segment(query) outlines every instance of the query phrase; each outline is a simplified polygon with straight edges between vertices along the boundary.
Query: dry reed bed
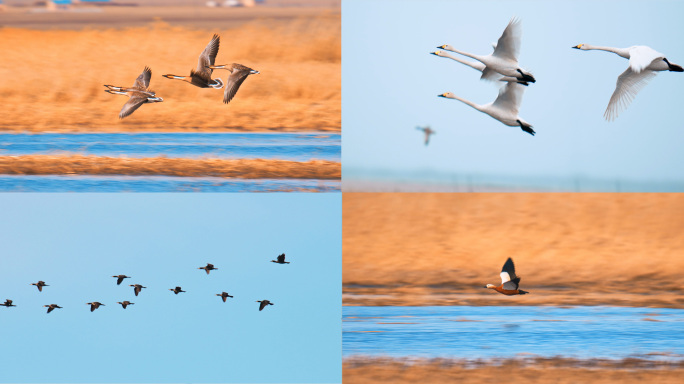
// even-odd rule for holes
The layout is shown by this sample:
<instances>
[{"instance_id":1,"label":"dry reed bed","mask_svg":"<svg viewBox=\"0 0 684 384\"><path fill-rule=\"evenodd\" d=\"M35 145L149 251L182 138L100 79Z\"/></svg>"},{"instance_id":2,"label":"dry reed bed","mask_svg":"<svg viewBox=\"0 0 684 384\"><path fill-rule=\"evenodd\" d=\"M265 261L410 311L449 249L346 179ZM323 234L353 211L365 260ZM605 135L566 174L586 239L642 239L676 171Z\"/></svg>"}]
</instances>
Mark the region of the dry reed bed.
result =
<instances>
[{"instance_id":1,"label":"dry reed bed","mask_svg":"<svg viewBox=\"0 0 684 384\"><path fill-rule=\"evenodd\" d=\"M639 359L609 360L582 360L563 358L542 358L497 360L469 362L465 361L440 359L414 361L410 362L399 359L367 359L357 358L345 360L343 364L343 382L347 384L414 383L418 382L427 384L496 382L505 377L507 382L544 383L618 383L622 384L651 382L664 383L679 383L684 372L684 362L659 362Z\"/></svg>"},{"instance_id":2,"label":"dry reed bed","mask_svg":"<svg viewBox=\"0 0 684 384\"><path fill-rule=\"evenodd\" d=\"M3 117L0 122L0 131L88 131L193 130L216 131L296 130L341 131L340 63L341 51L339 14L323 13L315 17L304 17L293 21L276 23L258 19L235 29L212 30L173 26L160 22L144 27L118 29L36 30L9 28L0 28L0 50L3 54L0 70ZM187 75L197 64L198 55L210 40L213 33L220 33L222 40L217 59L217 65L237 62L260 70L261 74L248 77L235 98L229 105L222 104L223 90L201 89L183 82L162 78L162 74ZM118 120L118 113L128 98L105 93L103 84L130 86L146 65L152 67L151 87L165 102L144 106L126 119ZM228 71L216 70L213 76L228 77Z\"/></svg>"},{"instance_id":3,"label":"dry reed bed","mask_svg":"<svg viewBox=\"0 0 684 384\"><path fill-rule=\"evenodd\" d=\"M684 247L684 196L680 194L545 194L523 193L418 194L402 193L379 194L345 193L343 197L343 303L350 305L590 305L606 304L626 306L639 305L684 308L684 277L680 272L684 267L681 251ZM531 291L531 295L508 297L483 289L485 283L499 283L500 268L507 257L513 257L524 289Z\"/></svg>"},{"instance_id":4,"label":"dry reed bed","mask_svg":"<svg viewBox=\"0 0 684 384\"><path fill-rule=\"evenodd\" d=\"M159 157L149 158L120 158L76 155L70 156L35 155L0 157L0 174L21 175L155 175L197 177L216 177L254 179L268 178L277 179L310 179L339 180L341 175L340 163L330 161L316 160L301 162L282 160L252 159L192 159Z\"/></svg>"}]
</instances>

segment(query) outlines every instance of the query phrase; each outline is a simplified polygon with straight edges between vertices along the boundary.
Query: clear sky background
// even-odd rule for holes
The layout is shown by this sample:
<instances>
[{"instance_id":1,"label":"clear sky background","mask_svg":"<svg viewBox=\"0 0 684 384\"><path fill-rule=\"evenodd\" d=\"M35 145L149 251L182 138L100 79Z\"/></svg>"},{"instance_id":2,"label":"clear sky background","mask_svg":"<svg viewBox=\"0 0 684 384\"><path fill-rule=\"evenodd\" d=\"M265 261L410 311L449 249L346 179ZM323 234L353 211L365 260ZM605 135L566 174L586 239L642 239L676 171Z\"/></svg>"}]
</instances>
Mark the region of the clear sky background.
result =
<instances>
[{"instance_id":1,"label":"clear sky background","mask_svg":"<svg viewBox=\"0 0 684 384\"><path fill-rule=\"evenodd\" d=\"M15 308L0 307L2 382L196 382L341 383L341 194L0 194L0 209L5 219L0 224L0 299L14 299ZM290 264L281 265L269 262L284 251ZM259 312L257 300L268 299L276 304ZM137 283L147 286L136 298L129 284ZM236 296L225 304L215 294L224 291ZM208 275L201 269L208 261L220 269ZM87 302L99 301L107 305L91 313ZM49 286L41 293L31 284L43 279ZM53 303L63 306L48 315L42 306ZM111 275L132 275L119 286ZM115 302L125 300L136 303L125 310ZM178 285L188 292L175 295L169 289Z\"/></svg>"},{"instance_id":2,"label":"clear sky background","mask_svg":"<svg viewBox=\"0 0 684 384\"><path fill-rule=\"evenodd\" d=\"M633 103L613 122L605 122L603 115L618 77L628 66L627 60L608 52L570 49L580 43L619 47L647 45L664 54L672 62L684 65L683 23L684 1L413 1L345 0L343 4L342 34L343 38L342 74L343 110L343 173L345 180L365 171L392 171L409 175L418 171L498 175L508 180L517 177L543 177L564 178L583 177L645 181L684 181L684 125L681 119L683 73L660 72L636 97ZM449 91L479 104L491 103L497 97L499 84L479 80L480 72L452 60L430 55L440 45L449 44L463 51L484 55L492 52L491 43L496 42L513 15L521 19L523 32L519 63L536 76L537 82L526 88L519 115L533 125L538 135L532 137L519 128L509 127L458 101L440 98L436 95ZM427 148L423 143L423 134L414 128L429 124L436 132Z\"/></svg>"}]
</instances>

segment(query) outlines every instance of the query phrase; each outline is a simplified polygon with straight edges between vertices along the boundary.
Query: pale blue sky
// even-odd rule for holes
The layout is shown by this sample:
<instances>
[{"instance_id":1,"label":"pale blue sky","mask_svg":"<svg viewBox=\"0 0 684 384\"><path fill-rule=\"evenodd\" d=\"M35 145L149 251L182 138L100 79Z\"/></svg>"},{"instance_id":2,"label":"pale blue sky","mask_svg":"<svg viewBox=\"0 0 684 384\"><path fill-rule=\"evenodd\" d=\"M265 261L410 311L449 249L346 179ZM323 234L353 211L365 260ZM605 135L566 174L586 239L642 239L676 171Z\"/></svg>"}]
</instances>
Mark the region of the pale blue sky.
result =
<instances>
[{"instance_id":1,"label":"pale blue sky","mask_svg":"<svg viewBox=\"0 0 684 384\"><path fill-rule=\"evenodd\" d=\"M388 170L409 175L418 171L498 175L504 176L570 178L579 176L613 180L656 181L684 181L684 153L681 149L684 133L680 110L684 73L660 72L637 96L633 103L613 122L605 122L603 115L618 77L627 67L629 61L607 52L570 49L580 43L620 47L647 45L664 54L671 62L684 64L683 28L681 21L684 3L675 1L416 1L345 0L343 4L342 34L343 38L342 78L343 106L343 173L345 180L361 170ZM532 124L538 135L533 137L514 127L508 127L460 102L436 97L448 91L479 104L489 103L497 97L497 84L479 80L479 73L465 65L429 54L445 43L467 52L488 54L513 15L521 18L523 31L520 64L535 75L537 82L526 89L519 115ZM424 147L422 133L414 128L419 125L430 125L437 133L428 147Z\"/></svg>"},{"instance_id":2,"label":"pale blue sky","mask_svg":"<svg viewBox=\"0 0 684 384\"><path fill-rule=\"evenodd\" d=\"M15 308L0 307L2 382L196 382L341 383L341 194L25 194L0 194L0 209L5 219L0 224L0 299L14 299ZM281 265L269 262L284 251L291 264ZM147 286L137 298L128 284L137 283ZM276 304L259 312L257 300L268 299ZM220 268L209 275L199 268L209 262ZM86 302L99 301L107 304L91 313ZM41 292L29 284L43 279L49 286ZM53 302L63 307L48 314L42 306ZM225 291L236 297L224 303L215 294ZM119 286L111 275L132 275ZM136 303L125 310L115 302L125 300ZM169 289L178 285L188 292L175 295Z\"/></svg>"}]
</instances>

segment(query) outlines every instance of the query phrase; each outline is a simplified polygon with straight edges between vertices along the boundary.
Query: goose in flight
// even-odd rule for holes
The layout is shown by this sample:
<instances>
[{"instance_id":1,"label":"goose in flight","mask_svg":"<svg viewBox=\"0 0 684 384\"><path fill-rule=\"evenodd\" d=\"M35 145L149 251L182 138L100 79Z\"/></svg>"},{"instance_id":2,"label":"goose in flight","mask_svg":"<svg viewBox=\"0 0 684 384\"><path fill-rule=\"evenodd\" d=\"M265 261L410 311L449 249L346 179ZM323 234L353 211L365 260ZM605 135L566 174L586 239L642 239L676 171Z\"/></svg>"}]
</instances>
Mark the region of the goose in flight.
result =
<instances>
[{"instance_id":1,"label":"goose in flight","mask_svg":"<svg viewBox=\"0 0 684 384\"><path fill-rule=\"evenodd\" d=\"M128 285L135 288L134 289L135 296L139 296L138 295L141 291L141 289L146 288L148 288L136 283L135 285Z\"/></svg>"},{"instance_id":2,"label":"goose in flight","mask_svg":"<svg viewBox=\"0 0 684 384\"><path fill-rule=\"evenodd\" d=\"M601 50L611 52L629 60L629 65L625 71L618 77L614 91L604 114L604 118L609 121L614 120L622 110L628 107L639 91L655 76L658 71L684 72L682 66L672 63L662 54L647 46L634 46L627 48L619 48L598 46L594 46L587 44L579 44L571 48L582 50Z\"/></svg>"},{"instance_id":3,"label":"goose in flight","mask_svg":"<svg viewBox=\"0 0 684 384\"><path fill-rule=\"evenodd\" d=\"M261 311L268 305L274 305L273 303L268 300L260 300L255 302L260 302L259 311Z\"/></svg>"},{"instance_id":4,"label":"goose in flight","mask_svg":"<svg viewBox=\"0 0 684 384\"><path fill-rule=\"evenodd\" d=\"M219 268L215 268L213 264L207 263L208 264L204 267L200 267L197 269L204 269L206 272L206 274L209 274L211 270L216 270Z\"/></svg>"},{"instance_id":5,"label":"goose in flight","mask_svg":"<svg viewBox=\"0 0 684 384\"><path fill-rule=\"evenodd\" d=\"M168 290L175 292L173 293L177 295L178 293L185 292L187 291L183 291L181 287L180 286L176 286L174 289L170 289Z\"/></svg>"},{"instance_id":6,"label":"goose in flight","mask_svg":"<svg viewBox=\"0 0 684 384\"><path fill-rule=\"evenodd\" d=\"M125 308L129 305L133 305L136 304L129 301L124 301L122 302L117 302L117 303L122 305L123 309L127 309Z\"/></svg>"},{"instance_id":7,"label":"goose in flight","mask_svg":"<svg viewBox=\"0 0 684 384\"><path fill-rule=\"evenodd\" d=\"M90 303L86 303L86 304L91 306L90 309L91 313L92 312L96 309L97 309L101 306L105 306L106 305L99 302L92 302Z\"/></svg>"},{"instance_id":8,"label":"goose in flight","mask_svg":"<svg viewBox=\"0 0 684 384\"><path fill-rule=\"evenodd\" d=\"M241 85L249 75L255 74L259 74L260 72L240 64L234 63L233 64L219 65L208 65L207 68L212 69L224 69L229 70L230 74L226 81L226 87L224 91L224 97L223 101L226 105L232 100Z\"/></svg>"},{"instance_id":9,"label":"goose in flight","mask_svg":"<svg viewBox=\"0 0 684 384\"><path fill-rule=\"evenodd\" d=\"M50 286L44 283L46 282L42 281L38 281L37 283L31 283L31 285L36 285L40 293L41 291L42 293L42 287L46 286Z\"/></svg>"},{"instance_id":10,"label":"goose in flight","mask_svg":"<svg viewBox=\"0 0 684 384\"><path fill-rule=\"evenodd\" d=\"M487 284L484 288L488 288L496 290L496 291L505 295L522 295L530 292L524 291L519 289L520 277L515 276L515 267L513 262L510 256L505 263L500 274L502 282L500 286L496 286L491 284Z\"/></svg>"},{"instance_id":11,"label":"goose in flight","mask_svg":"<svg viewBox=\"0 0 684 384\"><path fill-rule=\"evenodd\" d=\"M424 142L426 147L428 145L430 137L430 135L436 134L437 133L428 126L425 127L416 127L417 130L420 130L424 132L425 137L425 141Z\"/></svg>"},{"instance_id":12,"label":"goose in flight","mask_svg":"<svg viewBox=\"0 0 684 384\"><path fill-rule=\"evenodd\" d=\"M182 76L167 74L162 76L171 79L175 79L185 81L195 86L202 88L211 88L220 89L225 85L220 78L212 79L211 77L213 70L209 67L214 65L216 56L218 52L220 43L220 35L214 34L212 39L208 44L200 55L198 61L197 69L191 71L189 76Z\"/></svg>"},{"instance_id":13,"label":"goose in flight","mask_svg":"<svg viewBox=\"0 0 684 384\"><path fill-rule=\"evenodd\" d=\"M117 278L117 285L120 285L123 281L126 278L130 278L129 276L123 275L115 275L111 277L113 277Z\"/></svg>"},{"instance_id":14,"label":"goose in flight","mask_svg":"<svg viewBox=\"0 0 684 384\"><path fill-rule=\"evenodd\" d=\"M14 300L6 299L5 303L1 304L0 305L0 306L11 307L16 307L16 305L12 305L13 301Z\"/></svg>"},{"instance_id":15,"label":"goose in flight","mask_svg":"<svg viewBox=\"0 0 684 384\"><path fill-rule=\"evenodd\" d=\"M457 96L450 92L444 93L437 96L458 100L490 116L508 126L520 126L522 130L534 136L536 132L533 130L531 125L518 116L518 110L521 103L524 87L514 82L509 82L502 89L494 102L482 105L479 105Z\"/></svg>"},{"instance_id":16,"label":"goose in flight","mask_svg":"<svg viewBox=\"0 0 684 384\"><path fill-rule=\"evenodd\" d=\"M276 259L277 260L271 260L271 262L282 264L288 264L291 262L286 262L285 259L285 254L283 253L279 255L278 255Z\"/></svg>"},{"instance_id":17,"label":"goose in flight","mask_svg":"<svg viewBox=\"0 0 684 384\"><path fill-rule=\"evenodd\" d=\"M47 313L49 313L55 309L56 308L63 308L55 304L51 304L49 305L45 305L42 307L47 307Z\"/></svg>"},{"instance_id":18,"label":"goose in flight","mask_svg":"<svg viewBox=\"0 0 684 384\"><path fill-rule=\"evenodd\" d=\"M483 63L476 61L469 61L450 55L443 51L435 51L430 54L440 57L448 58L458 62L466 65L482 73L486 67ZM515 77L503 76L497 73L496 76L492 76L492 80L497 80L507 82L516 82L523 85L527 86L529 83L520 79Z\"/></svg>"},{"instance_id":19,"label":"goose in flight","mask_svg":"<svg viewBox=\"0 0 684 384\"><path fill-rule=\"evenodd\" d=\"M226 292L222 292L221 294L216 294L216 296L220 296L222 298L223 302L226 302L227 297L229 297L233 298L234 297L230 295Z\"/></svg>"},{"instance_id":20,"label":"goose in flight","mask_svg":"<svg viewBox=\"0 0 684 384\"><path fill-rule=\"evenodd\" d=\"M129 96L129 100L125 103L120 112L119 118L122 119L130 115L141 106L146 103L164 102L161 97L156 97L156 95L153 91L149 90L149 84L151 76L151 70L149 67L145 67L142 73L137 78L133 87L127 88L109 85L105 85L108 89L104 90L109 93Z\"/></svg>"},{"instance_id":21,"label":"goose in flight","mask_svg":"<svg viewBox=\"0 0 684 384\"><path fill-rule=\"evenodd\" d=\"M537 81L530 73L520 67L518 63L518 59L521 43L521 37L522 33L520 21L516 18L512 18L497 43L493 53L488 55L478 55L465 52L456 49L450 45L443 45L438 48L454 52L477 60L486 66L482 71L481 79L492 80L496 80L499 74L505 76L519 79L525 82L529 82L533 83Z\"/></svg>"}]
</instances>

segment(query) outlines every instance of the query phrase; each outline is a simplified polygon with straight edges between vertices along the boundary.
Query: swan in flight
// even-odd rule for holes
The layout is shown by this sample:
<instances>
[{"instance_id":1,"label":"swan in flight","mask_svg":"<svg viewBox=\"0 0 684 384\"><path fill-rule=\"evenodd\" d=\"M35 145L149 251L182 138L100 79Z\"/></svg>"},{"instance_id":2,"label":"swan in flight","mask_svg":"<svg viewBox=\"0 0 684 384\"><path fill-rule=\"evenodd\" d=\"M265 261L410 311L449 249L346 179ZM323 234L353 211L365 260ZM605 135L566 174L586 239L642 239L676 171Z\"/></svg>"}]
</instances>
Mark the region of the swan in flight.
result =
<instances>
[{"instance_id":1,"label":"swan in flight","mask_svg":"<svg viewBox=\"0 0 684 384\"><path fill-rule=\"evenodd\" d=\"M425 138L425 142L424 142L426 146L429 144L430 135L437 133L428 126L425 127L416 127L417 130L420 130L424 132Z\"/></svg>"},{"instance_id":2,"label":"swan in flight","mask_svg":"<svg viewBox=\"0 0 684 384\"><path fill-rule=\"evenodd\" d=\"M579 44L571 48L583 50L601 50L611 52L629 60L629 67L618 77L615 90L612 95L604 115L606 120L611 121L615 119L619 113L629 105L639 91L655 76L657 71L664 71L683 72L684 70L680 65L671 63L660 53L647 46L634 46L627 48L621 48L594 46L587 44Z\"/></svg>"},{"instance_id":3,"label":"swan in flight","mask_svg":"<svg viewBox=\"0 0 684 384\"><path fill-rule=\"evenodd\" d=\"M443 93L437 96L458 100L480 111L489 115L495 119L508 126L520 126L522 130L532 135L536 133L530 124L518 116L518 112L524 90L524 87L514 82L509 82L502 89L494 102L482 105L479 105L457 96L450 92Z\"/></svg>"},{"instance_id":4,"label":"swan in flight","mask_svg":"<svg viewBox=\"0 0 684 384\"><path fill-rule=\"evenodd\" d=\"M450 45L443 45L438 48L454 52L477 60L486 66L482 71L481 79L490 80L497 80L497 74L509 77L513 77L526 82L536 82L535 78L528 72L522 69L518 64L518 58L520 49L522 32L520 22L517 18L512 18L508 25L499 39L493 53L488 55L483 56L469 53L457 50Z\"/></svg>"},{"instance_id":5,"label":"swan in flight","mask_svg":"<svg viewBox=\"0 0 684 384\"><path fill-rule=\"evenodd\" d=\"M469 61L459 58L453 56L443 51L435 51L430 54L440 57L448 58L458 62L466 65L480 72L483 72L486 66L480 62L476 61ZM497 80L501 81L510 82L512 81L527 86L528 82L522 80L515 77L502 76L497 73L492 80ZM498 79L495 77L499 77Z\"/></svg>"}]
</instances>

